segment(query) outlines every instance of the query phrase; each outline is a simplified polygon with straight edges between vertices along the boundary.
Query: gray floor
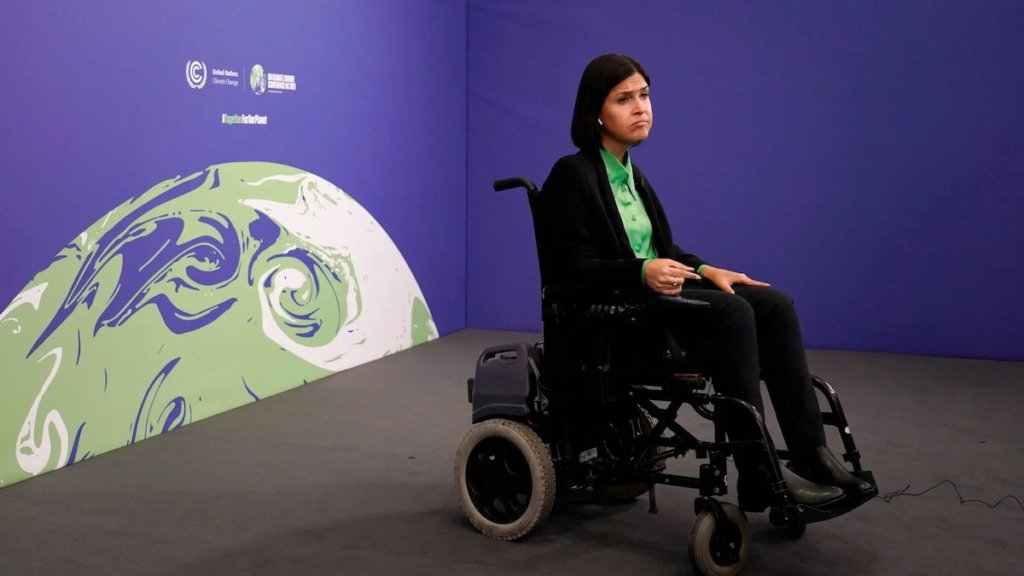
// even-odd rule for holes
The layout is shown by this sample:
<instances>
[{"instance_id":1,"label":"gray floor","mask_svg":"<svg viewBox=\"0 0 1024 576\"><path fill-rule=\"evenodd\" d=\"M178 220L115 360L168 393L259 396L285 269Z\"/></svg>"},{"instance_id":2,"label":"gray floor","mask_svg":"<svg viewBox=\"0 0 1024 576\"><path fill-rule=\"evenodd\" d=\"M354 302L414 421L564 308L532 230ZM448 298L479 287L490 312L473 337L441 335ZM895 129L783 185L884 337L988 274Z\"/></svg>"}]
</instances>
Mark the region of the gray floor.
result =
<instances>
[{"instance_id":1,"label":"gray floor","mask_svg":"<svg viewBox=\"0 0 1024 576\"><path fill-rule=\"evenodd\" d=\"M695 493L685 489L659 488L660 515L647 515L646 499L627 505L563 504L539 531L521 543L495 542L475 532L457 507L452 476L454 450L470 424L464 384L482 347L495 343L536 339L536 335L468 330L54 473L0 490L0 574L489 574L690 574L685 548ZM811 366L839 389L867 465L874 470L884 493L905 488L916 493L947 479L955 482L965 498L994 502L1009 494L1024 499L1024 364L839 352L811 351ZM811 526L802 540L788 541L768 524L765 515L753 515L754 545L745 574L922 574L1020 574L1024 509L1012 498L992 509L978 503L962 503L949 484L920 496L873 500L848 516ZM688 470L693 461L672 461L672 469Z\"/></svg>"}]
</instances>

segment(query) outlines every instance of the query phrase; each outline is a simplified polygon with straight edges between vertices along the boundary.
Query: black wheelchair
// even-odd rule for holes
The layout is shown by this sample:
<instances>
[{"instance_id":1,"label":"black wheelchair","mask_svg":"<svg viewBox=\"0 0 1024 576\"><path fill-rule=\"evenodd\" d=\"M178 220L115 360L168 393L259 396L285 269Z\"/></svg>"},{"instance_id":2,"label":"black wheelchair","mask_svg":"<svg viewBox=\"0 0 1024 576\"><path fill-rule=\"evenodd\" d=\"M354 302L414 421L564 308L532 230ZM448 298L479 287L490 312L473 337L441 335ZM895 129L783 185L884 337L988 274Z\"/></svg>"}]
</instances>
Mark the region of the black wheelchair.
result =
<instances>
[{"instance_id":1,"label":"black wheelchair","mask_svg":"<svg viewBox=\"0 0 1024 576\"><path fill-rule=\"evenodd\" d=\"M699 574L720 576L739 573L750 555L750 525L743 511L731 503L718 500L728 492L727 459L741 451L752 451L762 458L769 475L772 498L769 520L795 538L802 535L807 525L845 514L875 496L876 492L815 507L795 503L787 492L780 467L790 458L786 450L776 449L759 413L751 404L714 393L711 379L700 372L701 341L681 342L649 310L657 297L659 306L708 306L703 301L652 295L635 296L578 287L545 285L542 289L543 341L531 344L521 342L488 348L478 357L474 376L467 381L473 424L458 448L454 472L460 504L471 524L488 537L513 541L531 534L550 514L557 495L591 490L604 499L624 502L648 494L651 512L657 512L655 486L661 484L698 489L694 522L689 535L688 556ZM864 468L835 390L821 378L812 378L815 387L828 403L828 411L822 413L824 424L837 428L852 473L876 486L872 473ZM746 412L761 427L758 441L730 441L715 413L728 404ZM543 281L546 260L539 190L524 177L495 181L495 191L525 187L529 198ZM699 440L676 420L684 404L714 425L714 441ZM696 477L667 473L666 460L692 452L703 462Z\"/></svg>"}]
</instances>

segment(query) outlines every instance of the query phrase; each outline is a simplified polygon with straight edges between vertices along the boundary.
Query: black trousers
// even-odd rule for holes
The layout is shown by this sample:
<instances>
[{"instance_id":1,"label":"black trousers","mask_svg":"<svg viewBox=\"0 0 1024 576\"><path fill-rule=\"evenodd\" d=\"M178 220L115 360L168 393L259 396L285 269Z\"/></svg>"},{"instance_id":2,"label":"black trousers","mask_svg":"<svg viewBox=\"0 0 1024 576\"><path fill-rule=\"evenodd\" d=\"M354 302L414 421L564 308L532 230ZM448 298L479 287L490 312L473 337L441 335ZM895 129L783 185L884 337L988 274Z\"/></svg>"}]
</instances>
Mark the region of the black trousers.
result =
<instances>
[{"instance_id":1,"label":"black trousers","mask_svg":"<svg viewBox=\"0 0 1024 576\"><path fill-rule=\"evenodd\" d=\"M737 285L735 295L721 291L708 281L686 281L681 296L710 303L710 307L665 306L665 320L682 341L692 340L695 336L707 344L706 368L718 393L747 401L756 407L763 417L764 410L759 381L764 380L787 446L796 458L825 443L821 413L809 373L798 319L793 300L787 295L772 288ZM730 409L724 414L727 434L734 439L757 439L756 428L748 415ZM742 468L743 463L739 457L736 464Z\"/></svg>"}]
</instances>

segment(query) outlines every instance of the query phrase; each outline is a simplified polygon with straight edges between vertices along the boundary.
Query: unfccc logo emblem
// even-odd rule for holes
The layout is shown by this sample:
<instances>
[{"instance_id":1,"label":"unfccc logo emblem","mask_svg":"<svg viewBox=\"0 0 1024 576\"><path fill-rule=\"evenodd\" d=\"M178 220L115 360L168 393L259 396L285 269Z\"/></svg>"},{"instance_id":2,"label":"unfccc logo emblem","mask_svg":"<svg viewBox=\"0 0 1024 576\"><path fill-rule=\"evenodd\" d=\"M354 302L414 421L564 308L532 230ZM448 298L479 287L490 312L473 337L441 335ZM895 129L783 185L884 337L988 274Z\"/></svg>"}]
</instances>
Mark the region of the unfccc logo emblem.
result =
<instances>
[{"instance_id":1,"label":"unfccc logo emblem","mask_svg":"<svg viewBox=\"0 0 1024 576\"><path fill-rule=\"evenodd\" d=\"M267 75L264 69L260 64L256 64L251 68L250 79L250 86L254 94L259 95L263 94L267 88Z\"/></svg>"},{"instance_id":2,"label":"unfccc logo emblem","mask_svg":"<svg viewBox=\"0 0 1024 576\"><path fill-rule=\"evenodd\" d=\"M186 69L186 79L190 87L194 89L202 89L205 85L207 78L207 69L205 63L201 61L195 61L191 60L187 62Z\"/></svg>"}]
</instances>

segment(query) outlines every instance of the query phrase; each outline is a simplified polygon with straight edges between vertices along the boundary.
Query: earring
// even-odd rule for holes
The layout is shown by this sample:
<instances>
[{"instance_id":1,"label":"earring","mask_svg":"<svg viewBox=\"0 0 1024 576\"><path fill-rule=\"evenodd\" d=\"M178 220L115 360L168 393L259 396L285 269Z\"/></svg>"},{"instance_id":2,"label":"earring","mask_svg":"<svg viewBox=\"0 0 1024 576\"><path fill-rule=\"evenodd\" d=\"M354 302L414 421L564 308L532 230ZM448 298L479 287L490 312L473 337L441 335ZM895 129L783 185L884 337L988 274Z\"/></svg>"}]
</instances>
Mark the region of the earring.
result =
<instances>
[{"instance_id":1,"label":"earring","mask_svg":"<svg viewBox=\"0 0 1024 576\"><path fill-rule=\"evenodd\" d=\"M599 126L603 126L603 123L601 119L599 118L598 117L597 122Z\"/></svg>"}]
</instances>

